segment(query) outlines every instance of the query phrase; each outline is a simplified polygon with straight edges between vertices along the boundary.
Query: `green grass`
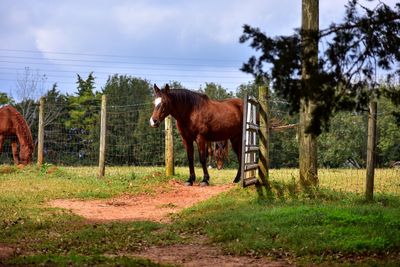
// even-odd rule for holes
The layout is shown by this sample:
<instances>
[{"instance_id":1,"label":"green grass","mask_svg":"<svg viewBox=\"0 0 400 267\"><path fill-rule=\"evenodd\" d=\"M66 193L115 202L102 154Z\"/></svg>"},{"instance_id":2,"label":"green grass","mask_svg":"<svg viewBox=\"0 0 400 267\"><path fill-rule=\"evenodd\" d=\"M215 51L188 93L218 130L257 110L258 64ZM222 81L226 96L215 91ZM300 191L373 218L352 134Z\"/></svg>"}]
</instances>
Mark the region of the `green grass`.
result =
<instances>
[{"instance_id":1,"label":"green grass","mask_svg":"<svg viewBox=\"0 0 400 267\"><path fill-rule=\"evenodd\" d=\"M366 203L363 199L362 189L355 189L357 183L348 181L353 174L351 170L338 170L320 171L320 189L304 194L295 183L295 170L271 170L272 184L272 193L258 190L253 187L243 189L238 186L229 191L175 215L171 224L154 223L149 221L99 224L86 224L82 218L65 210L47 207L45 202L58 198L79 198L83 199L106 198L125 193L134 195L145 192L154 192L165 184L170 177L164 177L163 168L125 167L107 168L105 178L97 179L97 167L57 167L46 165L41 168L31 166L22 170L0 165L0 244L12 247L16 254L0 264L31 265L88 265L111 266L118 265L141 266L159 266L149 261L126 256L145 247L195 241L199 234L207 236L210 242L222 247L226 253L237 255L270 256L278 258L290 257L300 264L308 265L312 263L323 264L395 265L400 259L400 217L399 176L387 174L380 184L387 189L376 195L374 202ZM237 170L210 171L212 185L231 183ZM187 168L177 168L175 179L186 180L188 173ZM201 169L196 169L198 182L201 178Z\"/></svg>"},{"instance_id":2,"label":"green grass","mask_svg":"<svg viewBox=\"0 0 400 267\"><path fill-rule=\"evenodd\" d=\"M391 199L384 209L380 202L369 204L360 204L352 201L332 200L332 195L325 199L321 196L312 200L293 199L289 202L282 200L272 199L256 200L256 194L248 190L239 193L238 188L228 196L222 197L204 207L200 206L184 212L181 216L188 228L201 229L216 242L226 248L228 252L239 254L254 254L261 255L265 253L272 255L278 255L283 251L299 256L342 253L346 255L384 253L400 249L400 221L399 204L397 200Z\"/></svg>"}]
</instances>

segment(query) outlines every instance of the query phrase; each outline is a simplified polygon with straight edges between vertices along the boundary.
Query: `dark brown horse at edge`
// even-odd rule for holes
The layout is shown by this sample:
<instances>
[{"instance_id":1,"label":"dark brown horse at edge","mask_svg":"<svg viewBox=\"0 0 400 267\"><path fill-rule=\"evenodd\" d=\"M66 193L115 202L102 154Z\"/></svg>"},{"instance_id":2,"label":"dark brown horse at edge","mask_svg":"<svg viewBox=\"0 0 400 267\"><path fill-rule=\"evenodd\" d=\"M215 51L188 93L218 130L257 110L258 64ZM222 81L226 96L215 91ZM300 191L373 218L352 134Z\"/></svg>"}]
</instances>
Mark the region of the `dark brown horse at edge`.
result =
<instances>
[{"instance_id":1,"label":"dark brown horse at edge","mask_svg":"<svg viewBox=\"0 0 400 267\"><path fill-rule=\"evenodd\" d=\"M209 168L212 168L213 162L214 161L215 161L217 169L220 170L223 168L225 161L229 162L229 144L228 140L223 140L225 141L211 142L207 142L207 152L208 164Z\"/></svg>"},{"instance_id":2,"label":"dark brown horse at edge","mask_svg":"<svg viewBox=\"0 0 400 267\"><path fill-rule=\"evenodd\" d=\"M22 115L13 107L8 105L0 108L0 154L1 154L5 138L10 138L11 140L12 150L15 166L20 164L25 165L31 163L34 147L32 135L29 127ZM17 140L19 144L19 157L18 154L18 147Z\"/></svg>"},{"instance_id":3,"label":"dark brown horse at edge","mask_svg":"<svg viewBox=\"0 0 400 267\"><path fill-rule=\"evenodd\" d=\"M197 143L201 163L204 175L200 185L205 186L209 185L209 176L206 164L206 142L212 142L230 139L234 151L237 155L239 163L241 156L242 121L243 107L243 101L240 99L228 99L217 101L209 99L206 95L184 89L174 90L170 90L168 83L162 91L154 84L154 91L155 95L154 104L154 109L150 121L151 127L158 127L165 117L170 115L176 119L176 123L186 149L189 163L190 176L185 185L193 185L196 178L194 168L194 149L193 142ZM240 166L233 182L240 182Z\"/></svg>"}]
</instances>

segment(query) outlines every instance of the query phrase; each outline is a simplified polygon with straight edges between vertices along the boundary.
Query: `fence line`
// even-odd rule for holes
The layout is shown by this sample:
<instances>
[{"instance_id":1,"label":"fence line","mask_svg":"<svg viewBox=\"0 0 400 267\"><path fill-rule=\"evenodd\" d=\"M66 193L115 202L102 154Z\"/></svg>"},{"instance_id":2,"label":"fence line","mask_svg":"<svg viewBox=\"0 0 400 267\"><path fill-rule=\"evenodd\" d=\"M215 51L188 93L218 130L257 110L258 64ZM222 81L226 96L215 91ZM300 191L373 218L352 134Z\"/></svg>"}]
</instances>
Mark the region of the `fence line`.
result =
<instances>
[{"instance_id":1,"label":"fence line","mask_svg":"<svg viewBox=\"0 0 400 267\"><path fill-rule=\"evenodd\" d=\"M71 110L67 103L42 103L43 117L43 146L38 145L38 127L39 122L34 123L31 129L36 146L36 151L33 158L40 164L44 163L69 166L95 166L99 164L99 156L101 109L101 101L90 101L79 113ZM106 121L105 148L105 166L118 166L122 165L137 166L164 166L164 158L165 135L163 127L155 129L148 127L148 119L152 110L152 103L148 102L123 105L108 105L106 109L107 115ZM0 159L2 163L12 164L11 149L7 139ZM47 117L53 117L52 120L46 120ZM57 112L55 116L48 115ZM41 117L37 114L32 117ZM42 160L40 160L40 154L42 154ZM110 98L111 102L116 99Z\"/></svg>"},{"instance_id":2,"label":"fence line","mask_svg":"<svg viewBox=\"0 0 400 267\"><path fill-rule=\"evenodd\" d=\"M381 193L400 194L400 168L394 168L390 162L400 161L400 135L394 119L391 113L380 109L387 108L384 102L378 110L372 112L375 116L377 140L371 142L377 144L377 149L372 151L371 158L376 158L376 165L373 169L374 173L369 174L369 183L367 183L367 161L368 113L340 112L331 119L330 131L322 133L318 138L318 165L319 186L343 191L356 192L360 194L366 194L370 199L373 192ZM298 151L297 128L293 128L282 131L271 131L270 136L270 177L271 181L280 181L289 182L293 180L298 181L299 176L298 169L299 160ZM290 114L284 100L271 99L268 103L270 107L270 118L284 124L298 123L298 116Z\"/></svg>"},{"instance_id":3,"label":"fence line","mask_svg":"<svg viewBox=\"0 0 400 267\"><path fill-rule=\"evenodd\" d=\"M80 109L72 110L67 102L61 103L45 103L43 118L44 122L43 163L72 166L97 166L99 162L99 156L101 109L101 102L97 100L85 104ZM115 98L110 98L106 109L107 115L105 141L106 141L104 166L164 166L166 158L165 153L166 146L164 125L157 129L150 128L147 123L152 111L152 104L149 99L142 103L136 103L116 104ZM319 172L320 186L332 188L339 190L365 193L366 183L367 127L367 113L342 112L335 115L331 121L330 132L325 132L318 137L319 146ZM374 177L374 192L388 192L394 194L400 194L400 169L393 168L391 162L399 161L400 134L394 123L394 119L386 109L386 105L378 104L377 121L377 149L374 154L377 159L377 166ZM298 144L296 128L277 132L271 131L269 138L269 162L271 167L269 175L271 181L290 181L298 178ZM298 117L289 113L286 101L274 98L269 101L270 117L283 124L293 124L298 122ZM178 139L175 145L175 160L185 165L186 154ZM1 157L1 162L12 163L11 151L8 142ZM38 121L31 127L37 150L40 146L38 140ZM236 157L230 149L231 157L231 167L237 167ZM173 138L179 138L175 128ZM34 159L40 161L36 153ZM125 97L118 96L119 101ZM35 113L34 118L41 117Z\"/></svg>"}]
</instances>

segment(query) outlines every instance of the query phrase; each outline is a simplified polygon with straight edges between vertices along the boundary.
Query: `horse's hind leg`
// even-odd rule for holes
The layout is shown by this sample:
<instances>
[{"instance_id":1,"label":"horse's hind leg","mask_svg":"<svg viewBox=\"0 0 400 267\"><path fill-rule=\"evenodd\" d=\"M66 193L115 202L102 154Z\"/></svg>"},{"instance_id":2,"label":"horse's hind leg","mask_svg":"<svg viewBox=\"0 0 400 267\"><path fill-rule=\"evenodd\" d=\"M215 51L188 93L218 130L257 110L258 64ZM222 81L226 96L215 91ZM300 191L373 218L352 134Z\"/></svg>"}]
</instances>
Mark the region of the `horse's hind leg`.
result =
<instances>
[{"instance_id":1,"label":"horse's hind leg","mask_svg":"<svg viewBox=\"0 0 400 267\"><path fill-rule=\"evenodd\" d=\"M207 165L208 163L208 168L212 168L212 163L213 153L212 142L206 142L206 157L208 162Z\"/></svg>"},{"instance_id":2,"label":"horse's hind leg","mask_svg":"<svg viewBox=\"0 0 400 267\"><path fill-rule=\"evenodd\" d=\"M204 175L202 182L201 181L200 186L208 186L209 184L209 175L208 170L206 164L207 158L206 143L204 139L202 138L198 138L196 142L197 142L199 153L200 163L201 163Z\"/></svg>"},{"instance_id":3,"label":"horse's hind leg","mask_svg":"<svg viewBox=\"0 0 400 267\"><path fill-rule=\"evenodd\" d=\"M230 163L229 156L229 144L228 140L226 140L224 141L225 147L225 156L228 163L228 164Z\"/></svg>"},{"instance_id":4,"label":"horse's hind leg","mask_svg":"<svg viewBox=\"0 0 400 267\"><path fill-rule=\"evenodd\" d=\"M15 140L14 140L11 142L12 148L13 157L15 165L19 165L18 149L17 141Z\"/></svg>"},{"instance_id":5,"label":"horse's hind leg","mask_svg":"<svg viewBox=\"0 0 400 267\"><path fill-rule=\"evenodd\" d=\"M239 136L234 138L230 139L232 146L233 149L237 156L239 165L238 171L236 176L234 180L233 181L234 183L238 183L240 181L241 177L241 162L242 146L242 142L240 134Z\"/></svg>"}]
</instances>

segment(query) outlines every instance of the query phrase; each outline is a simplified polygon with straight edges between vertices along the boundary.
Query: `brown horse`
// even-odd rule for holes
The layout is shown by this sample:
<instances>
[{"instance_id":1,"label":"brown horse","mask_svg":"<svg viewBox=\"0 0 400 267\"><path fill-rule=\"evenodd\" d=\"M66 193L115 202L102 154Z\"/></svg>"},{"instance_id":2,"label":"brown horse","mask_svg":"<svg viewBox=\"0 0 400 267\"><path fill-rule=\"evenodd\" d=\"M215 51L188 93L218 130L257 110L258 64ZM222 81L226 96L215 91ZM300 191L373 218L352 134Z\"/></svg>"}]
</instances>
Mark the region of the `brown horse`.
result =
<instances>
[{"instance_id":1,"label":"brown horse","mask_svg":"<svg viewBox=\"0 0 400 267\"><path fill-rule=\"evenodd\" d=\"M21 164L25 165L29 164L32 160L32 156L34 148L32 135L30 129L22 115L13 107L8 105L0 108L0 155L1 153L5 138L10 138L11 140L12 149L14 162L17 165ZM20 152L18 158L18 146L17 142L18 140Z\"/></svg>"},{"instance_id":2,"label":"brown horse","mask_svg":"<svg viewBox=\"0 0 400 267\"><path fill-rule=\"evenodd\" d=\"M223 167L225 160L228 162L229 162L229 147L228 140L224 140L224 141L215 142L214 152L214 156L218 170L221 170Z\"/></svg>"},{"instance_id":3,"label":"brown horse","mask_svg":"<svg viewBox=\"0 0 400 267\"><path fill-rule=\"evenodd\" d=\"M184 89L174 90L170 90L168 83L162 91L154 84L154 91L155 95L154 104L155 106L150 121L151 127L158 127L165 117L170 115L176 119L177 126L186 149L189 163L190 176L185 185L192 185L196 178L194 168L194 151L193 142L197 143L201 163L204 175L203 179L200 185L205 186L209 184L209 176L206 164L206 141L212 141L230 140L234 151L237 155L239 162L241 157L242 120L243 108L243 103L241 99L228 99L217 101L209 99L206 95ZM234 181L239 183L240 177L240 166Z\"/></svg>"},{"instance_id":4,"label":"brown horse","mask_svg":"<svg viewBox=\"0 0 400 267\"><path fill-rule=\"evenodd\" d=\"M228 155L229 151L228 140L223 140L225 141L211 142L206 142L206 150L207 154L208 168L212 168L213 164L214 160L215 162L218 170L222 170L225 160L229 162L229 158Z\"/></svg>"}]
</instances>

